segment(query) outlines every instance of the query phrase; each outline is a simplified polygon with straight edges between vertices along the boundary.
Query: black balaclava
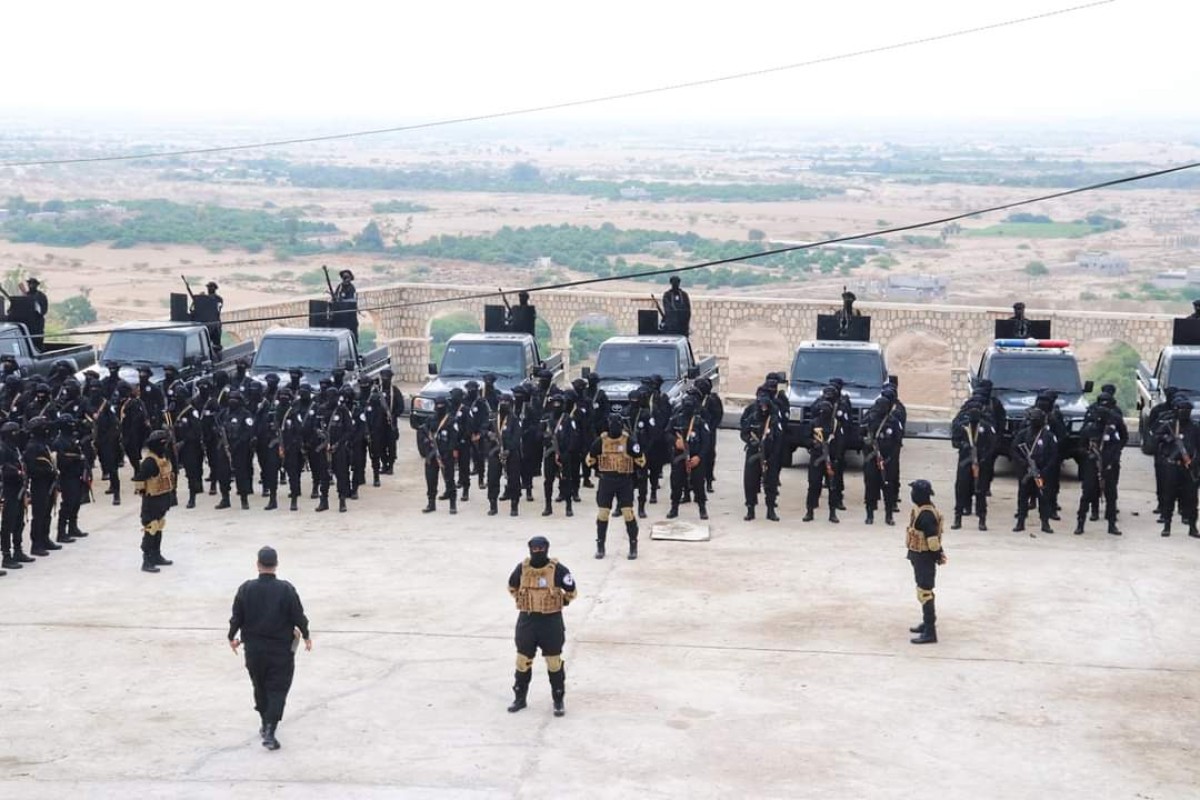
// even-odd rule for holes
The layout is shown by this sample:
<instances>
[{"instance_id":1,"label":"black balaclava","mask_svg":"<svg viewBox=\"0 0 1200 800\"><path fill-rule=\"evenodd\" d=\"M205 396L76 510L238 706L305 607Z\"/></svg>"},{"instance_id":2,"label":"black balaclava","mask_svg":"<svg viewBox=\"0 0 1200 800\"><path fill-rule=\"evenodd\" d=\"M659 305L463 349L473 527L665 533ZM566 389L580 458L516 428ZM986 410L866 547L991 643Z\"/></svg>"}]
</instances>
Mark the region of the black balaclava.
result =
<instances>
[{"instance_id":1,"label":"black balaclava","mask_svg":"<svg viewBox=\"0 0 1200 800\"><path fill-rule=\"evenodd\" d=\"M935 494L931 485L926 479L919 479L910 483L912 502L917 505L928 505L931 501L931 497Z\"/></svg>"},{"instance_id":2,"label":"black balaclava","mask_svg":"<svg viewBox=\"0 0 1200 800\"><path fill-rule=\"evenodd\" d=\"M528 543L530 554L530 565L535 568L540 568L546 566L549 562L549 558L548 554L549 544L548 540L544 537L539 536L531 539Z\"/></svg>"},{"instance_id":3,"label":"black balaclava","mask_svg":"<svg viewBox=\"0 0 1200 800\"><path fill-rule=\"evenodd\" d=\"M620 416L614 414L608 417L608 427L607 431L610 437L615 439L620 437L623 434L624 426Z\"/></svg>"}]
</instances>

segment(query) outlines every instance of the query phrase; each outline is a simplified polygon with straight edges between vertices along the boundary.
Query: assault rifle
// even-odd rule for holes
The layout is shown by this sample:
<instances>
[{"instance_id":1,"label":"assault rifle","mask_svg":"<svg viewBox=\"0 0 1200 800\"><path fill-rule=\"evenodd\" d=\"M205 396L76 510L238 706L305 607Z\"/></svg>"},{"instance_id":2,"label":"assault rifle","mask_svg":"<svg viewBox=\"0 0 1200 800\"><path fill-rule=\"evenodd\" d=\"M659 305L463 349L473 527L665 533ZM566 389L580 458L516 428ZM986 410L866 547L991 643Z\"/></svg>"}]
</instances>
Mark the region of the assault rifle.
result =
<instances>
[{"instance_id":1,"label":"assault rifle","mask_svg":"<svg viewBox=\"0 0 1200 800\"><path fill-rule=\"evenodd\" d=\"M438 445L436 436L433 431L426 428L424 432L429 449L429 453L426 456L426 461L435 460L439 471L444 471L444 466Z\"/></svg>"},{"instance_id":2,"label":"assault rifle","mask_svg":"<svg viewBox=\"0 0 1200 800\"><path fill-rule=\"evenodd\" d=\"M1102 491L1104 487L1104 483L1103 458L1099 440L1094 438L1088 440L1088 455L1089 459L1094 461L1099 487Z\"/></svg>"},{"instance_id":3,"label":"assault rifle","mask_svg":"<svg viewBox=\"0 0 1200 800\"><path fill-rule=\"evenodd\" d=\"M968 445L967 451L967 455L959 461L960 465L970 464L970 470L973 479L978 480L980 472L980 464L978 456L977 433L972 434L969 422L965 427L965 431Z\"/></svg>"},{"instance_id":4,"label":"assault rifle","mask_svg":"<svg viewBox=\"0 0 1200 800\"><path fill-rule=\"evenodd\" d=\"M1172 447L1170 458L1175 461L1186 470L1193 481L1198 479L1196 462L1187 451L1182 435L1177 432L1172 434Z\"/></svg>"},{"instance_id":5,"label":"assault rifle","mask_svg":"<svg viewBox=\"0 0 1200 800\"><path fill-rule=\"evenodd\" d=\"M1033 480L1039 492L1044 488L1044 478L1033 456L1032 451L1028 445L1024 443L1020 443L1017 447L1018 452L1025 463L1026 469L1024 480Z\"/></svg>"}]
</instances>

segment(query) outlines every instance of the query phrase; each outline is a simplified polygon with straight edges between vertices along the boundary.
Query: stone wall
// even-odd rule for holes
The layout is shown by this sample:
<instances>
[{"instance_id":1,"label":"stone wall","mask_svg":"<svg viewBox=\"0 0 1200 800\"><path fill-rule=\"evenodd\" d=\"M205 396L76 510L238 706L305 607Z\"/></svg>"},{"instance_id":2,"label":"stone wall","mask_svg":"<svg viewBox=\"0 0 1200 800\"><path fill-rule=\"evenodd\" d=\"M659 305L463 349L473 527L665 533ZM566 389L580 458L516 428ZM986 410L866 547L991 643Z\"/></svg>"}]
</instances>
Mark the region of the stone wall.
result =
<instances>
[{"instance_id":1,"label":"stone wall","mask_svg":"<svg viewBox=\"0 0 1200 800\"><path fill-rule=\"evenodd\" d=\"M370 319L359 323L376 327L379 344L389 345L398 382L424 381L429 359L429 330L433 319L455 311L469 311L482 326L483 306L496 301L473 296L488 291L480 287L421 284L407 284L359 291L360 314ZM872 319L872 338L886 349L899 335L921 331L946 343L951 353L954 402L966 397L969 364L992 339L993 321L1010 317L1010 309L963 306L863 302L855 306ZM715 354L724 372L729 366L729 340L738 327L750 324L770 326L791 343L814 337L817 314L836 312L840 302L693 295L692 344L698 356ZM1074 311L1046 311L1032 308L1027 311L1028 318L1052 320L1054 336L1075 341L1120 340L1130 344L1146 360L1152 361L1172 337L1172 317L1161 315ZM570 330L582 319L598 313L610 317L621 331L635 332L637 310L653 308L649 290L639 294L565 290L535 293L533 300L539 315L549 326L552 348L569 358ZM306 324L307 298L225 313L226 328L237 338L257 337L273 326ZM292 317L261 321L261 317Z\"/></svg>"}]
</instances>

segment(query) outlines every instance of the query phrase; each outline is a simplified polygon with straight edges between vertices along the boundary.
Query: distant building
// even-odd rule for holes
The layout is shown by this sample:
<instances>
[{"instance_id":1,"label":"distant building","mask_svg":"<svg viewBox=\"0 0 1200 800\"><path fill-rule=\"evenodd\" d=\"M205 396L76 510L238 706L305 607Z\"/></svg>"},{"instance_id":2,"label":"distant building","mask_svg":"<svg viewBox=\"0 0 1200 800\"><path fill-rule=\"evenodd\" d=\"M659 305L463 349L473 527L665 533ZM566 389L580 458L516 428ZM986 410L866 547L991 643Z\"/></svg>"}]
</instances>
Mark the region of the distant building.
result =
<instances>
[{"instance_id":1,"label":"distant building","mask_svg":"<svg viewBox=\"0 0 1200 800\"><path fill-rule=\"evenodd\" d=\"M1106 276L1115 276L1127 274L1129 270L1129 263L1124 257L1110 252L1100 251L1087 251L1077 256L1076 265L1085 270Z\"/></svg>"},{"instance_id":2,"label":"distant building","mask_svg":"<svg viewBox=\"0 0 1200 800\"><path fill-rule=\"evenodd\" d=\"M536 268L548 269L554 266L553 258L549 256L543 256L535 259L533 266Z\"/></svg>"},{"instance_id":3,"label":"distant building","mask_svg":"<svg viewBox=\"0 0 1200 800\"><path fill-rule=\"evenodd\" d=\"M1179 289L1186 288L1190 283L1189 278L1189 274L1187 270L1166 270L1158 273L1151 278L1150 282L1155 288L1162 289Z\"/></svg>"},{"instance_id":4,"label":"distant building","mask_svg":"<svg viewBox=\"0 0 1200 800\"><path fill-rule=\"evenodd\" d=\"M637 200L645 199L650 197L650 192L643 188L634 186L636 187L624 187L619 190L619 194L622 199Z\"/></svg>"}]
</instances>

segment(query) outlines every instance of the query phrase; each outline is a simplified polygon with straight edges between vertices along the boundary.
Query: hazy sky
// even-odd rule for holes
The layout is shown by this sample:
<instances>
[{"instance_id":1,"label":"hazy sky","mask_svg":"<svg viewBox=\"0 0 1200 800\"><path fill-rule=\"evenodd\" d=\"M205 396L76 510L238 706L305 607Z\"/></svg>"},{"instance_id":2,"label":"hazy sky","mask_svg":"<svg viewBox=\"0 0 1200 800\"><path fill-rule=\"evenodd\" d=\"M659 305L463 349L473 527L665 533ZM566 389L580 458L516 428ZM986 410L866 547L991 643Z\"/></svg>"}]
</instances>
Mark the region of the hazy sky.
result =
<instances>
[{"instance_id":1,"label":"hazy sky","mask_svg":"<svg viewBox=\"0 0 1200 800\"><path fill-rule=\"evenodd\" d=\"M136 111L139 116L194 114L225 122L264 117L314 117L334 126L351 118L398 122L487 112L605 94L806 60L1080 4L1085 0L909 0L674 2L655 0L460 2L209 0L198 2L59 1L6 3L0 53L0 113L33 109L59 112ZM948 41L732 83L595 106L572 115L663 120L747 115L788 119L868 117L1193 117L1200 72L1193 52L1200 5L1193 0L1117 0L1109 5Z\"/></svg>"}]
</instances>

